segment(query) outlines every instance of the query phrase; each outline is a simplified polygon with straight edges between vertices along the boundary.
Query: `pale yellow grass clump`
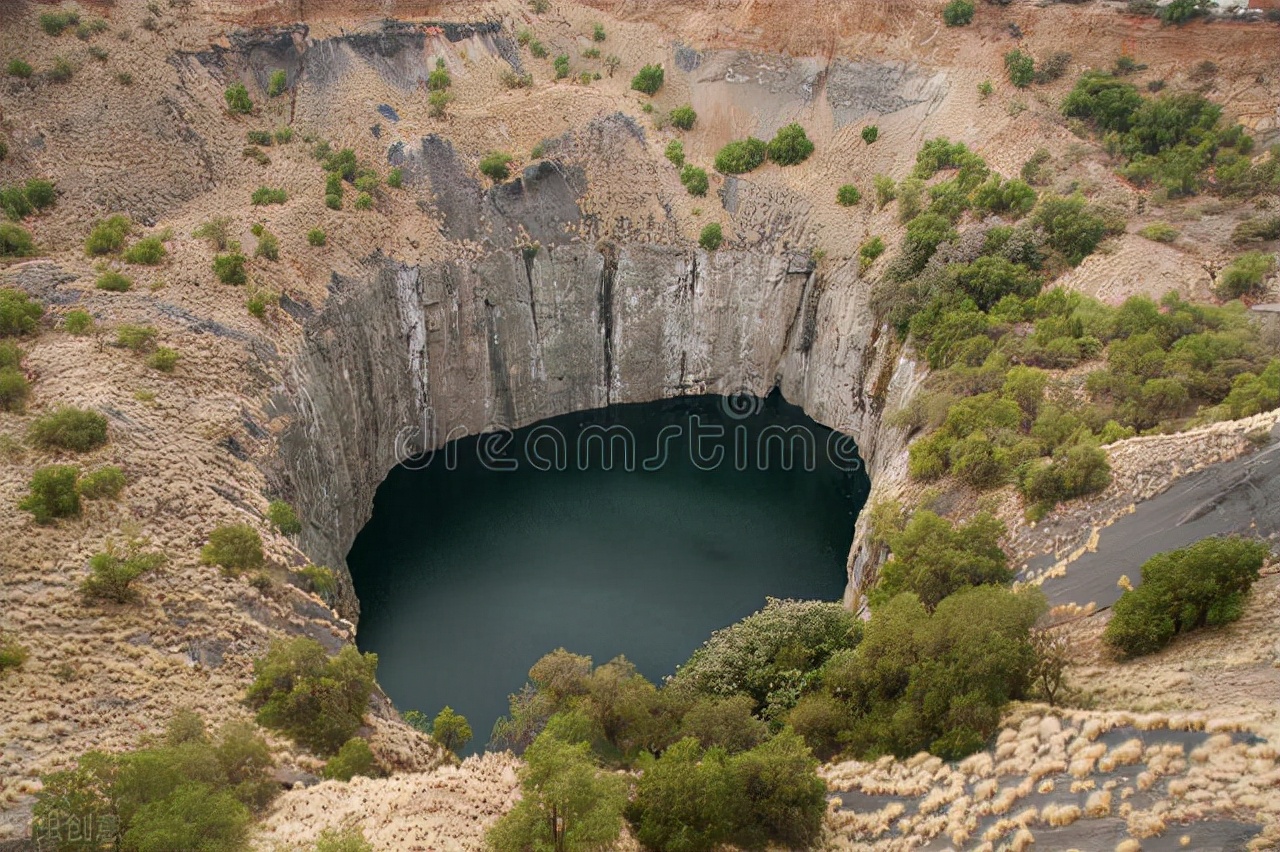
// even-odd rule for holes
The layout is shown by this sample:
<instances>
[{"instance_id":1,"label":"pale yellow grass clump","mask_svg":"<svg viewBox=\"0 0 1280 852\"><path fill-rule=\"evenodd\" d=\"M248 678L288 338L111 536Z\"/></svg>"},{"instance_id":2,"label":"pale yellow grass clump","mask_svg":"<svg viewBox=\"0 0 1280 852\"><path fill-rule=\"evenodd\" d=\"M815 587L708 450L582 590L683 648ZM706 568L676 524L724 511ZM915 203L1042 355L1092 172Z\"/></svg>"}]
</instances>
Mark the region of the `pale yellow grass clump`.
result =
<instances>
[{"instance_id":1,"label":"pale yellow grass clump","mask_svg":"<svg viewBox=\"0 0 1280 852\"><path fill-rule=\"evenodd\" d=\"M1110 815L1111 809L1112 795L1109 790L1099 790L1091 794L1086 801L1085 810L1086 817L1094 818L1104 817Z\"/></svg>"},{"instance_id":2,"label":"pale yellow grass clump","mask_svg":"<svg viewBox=\"0 0 1280 852\"><path fill-rule=\"evenodd\" d=\"M1066 805L1059 805L1049 804L1042 810L1041 819L1051 827L1060 827L1070 825L1079 819L1082 814L1080 807L1074 804Z\"/></svg>"}]
</instances>

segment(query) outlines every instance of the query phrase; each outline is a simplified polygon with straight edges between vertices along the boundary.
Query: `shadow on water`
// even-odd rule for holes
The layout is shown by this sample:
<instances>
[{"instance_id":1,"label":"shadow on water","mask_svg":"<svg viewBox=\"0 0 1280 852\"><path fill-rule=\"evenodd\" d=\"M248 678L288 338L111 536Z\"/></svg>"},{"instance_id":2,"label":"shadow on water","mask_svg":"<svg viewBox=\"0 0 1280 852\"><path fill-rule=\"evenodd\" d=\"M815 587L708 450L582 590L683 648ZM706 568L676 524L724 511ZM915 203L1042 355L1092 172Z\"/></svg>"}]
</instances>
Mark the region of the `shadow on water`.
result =
<instances>
[{"instance_id":1,"label":"shadow on water","mask_svg":"<svg viewBox=\"0 0 1280 852\"><path fill-rule=\"evenodd\" d=\"M347 556L362 611L357 645L380 655L378 681L402 710L419 709L431 715L447 704L468 717L476 734L472 752L483 746L493 724L538 657L561 646L603 662L623 653L651 680L670 674L712 632L762 607L767 596L839 600L854 523L870 485L851 440L816 423L775 394L768 399L698 397L596 410L547 420L498 439L469 437L452 443L422 470L395 468L377 491L372 518Z\"/></svg>"}]
</instances>

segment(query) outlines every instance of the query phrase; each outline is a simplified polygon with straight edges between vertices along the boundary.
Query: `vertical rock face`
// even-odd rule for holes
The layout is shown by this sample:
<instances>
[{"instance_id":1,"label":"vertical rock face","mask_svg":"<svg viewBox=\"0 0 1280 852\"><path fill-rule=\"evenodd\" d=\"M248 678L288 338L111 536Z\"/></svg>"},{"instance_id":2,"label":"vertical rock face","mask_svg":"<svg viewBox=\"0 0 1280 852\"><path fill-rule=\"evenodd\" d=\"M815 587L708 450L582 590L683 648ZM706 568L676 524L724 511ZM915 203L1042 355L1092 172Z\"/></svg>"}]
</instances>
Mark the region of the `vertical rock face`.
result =
<instances>
[{"instance_id":1,"label":"vertical rock face","mask_svg":"<svg viewBox=\"0 0 1280 852\"><path fill-rule=\"evenodd\" d=\"M473 261L454 260L415 268L381 257L370 258L364 280L334 280L330 302L307 328L305 344L274 399L277 413L290 417L280 448L292 491L308 523L303 544L314 559L341 568L349 545L370 515L375 490L388 470L411 454L496 427L516 428L551 416L618 403L640 402L689 394L750 392L763 395L776 386L820 421L853 434L876 476L875 458L885 449L871 395L889 356L875 345L864 290L842 285L838 268L820 293L818 277L793 258L751 253L689 251L646 245L598 248L572 243L543 249L527 260L520 249L497 251ZM342 610L352 617L358 609L347 582ZM897 386L909 387L909 377L897 376Z\"/></svg>"}]
</instances>

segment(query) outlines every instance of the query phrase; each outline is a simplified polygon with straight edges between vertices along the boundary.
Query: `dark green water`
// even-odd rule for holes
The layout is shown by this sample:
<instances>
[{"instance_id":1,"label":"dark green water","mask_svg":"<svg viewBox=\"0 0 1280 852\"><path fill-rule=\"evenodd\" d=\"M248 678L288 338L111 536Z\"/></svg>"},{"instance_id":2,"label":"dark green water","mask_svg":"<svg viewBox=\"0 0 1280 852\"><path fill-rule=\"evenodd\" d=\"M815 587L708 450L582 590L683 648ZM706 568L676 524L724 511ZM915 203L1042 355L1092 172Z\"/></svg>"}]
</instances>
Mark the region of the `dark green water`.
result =
<instances>
[{"instance_id":1,"label":"dark green water","mask_svg":"<svg viewBox=\"0 0 1280 852\"><path fill-rule=\"evenodd\" d=\"M870 484L850 439L820 426L775 394L770 399L701 397L616 407L555 418L512 433L503 453L491 453L493 439L462 438L419 469L395 468L377 491L372 518L347 556L362 610L357 645L380 656L378 681L401 710L419 709L433 716L446 703L469 718L476 734L471 750L482 747L509 694L521 688L530 667L541 655L562 646L602 662L623 653L654 681L674 671L712 632L762 607L767 596L838 600L844 592L846 553ZM609 471L601 427L613 427Z\"/></svg>"}]
</instances>

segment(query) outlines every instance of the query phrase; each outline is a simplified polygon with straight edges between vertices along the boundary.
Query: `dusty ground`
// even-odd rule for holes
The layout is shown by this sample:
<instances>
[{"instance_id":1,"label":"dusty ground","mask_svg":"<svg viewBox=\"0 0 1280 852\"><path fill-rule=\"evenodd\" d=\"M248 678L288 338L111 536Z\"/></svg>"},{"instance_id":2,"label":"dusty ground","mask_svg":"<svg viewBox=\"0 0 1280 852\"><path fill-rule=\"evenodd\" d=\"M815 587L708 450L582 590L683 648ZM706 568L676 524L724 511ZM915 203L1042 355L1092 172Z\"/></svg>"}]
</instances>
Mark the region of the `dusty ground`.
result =
<instances>
[{"instance_id":1,"label":"dusty ground","mask_svg":"<svg viewBox=\"0 0 1280 852\"><path fill-rule=\"evenodd\" d=\"M264 521L275 423L264 407L299 341L303 312L272 307L261 321L245 310L246 295L258 288L302 306L322 305L331 273L352 274L375 248L410 262L445 252L441 223L421 190L383 191L373 212L323 207L324 176L301 137L326 138L384 169L389 147L441 133L471 165L492 148L509 150L523 167L533 146L620 110L644 129L634 151L600 158L584 208L601 222L598 234L688 244L707 221L722 221L730 246L769 241L847 258L872 233L893 244L901 232L893 207L877 211L870 199L873 174L905 175L922 140L941 134L965 141L1009 176L1040 146L1049 149L1056 188L1078 183L1130 216L1129 230L1063 281L1112 302L1134 291L1205 296L1209 271L1231 254L1225 238L1251 206L1146 203L1112 174L1100 149L1071 135L1056 112L1076 70L1108 66L1123 52L1150 66L1136 78L1198 87L1265 139L1277 137L1280 84L1273 61L1274 25L1217 24L1170 28L1120 15L1110 4L981 6L973 28L946 30L933 3L832 3L800 19L789 2L557 3L538 16L521 3L307 3L311 39L376 29L382 17L501 21L509 34L526 27L573 65L569 81L554 81L550 60L519 54L534 86L510 91L498 81L506 65L491 40L428 37L409 74L444 59L455 82L448 118L429 117L425 91L369 62L348 62L337 85L300 84L291 94L268 100L245 62L209 47L230 48L240 27L293 22L297 3L210 0L164 6L157 17L139 0L83 7L111 25L90 41L47 36L34 25L42 4L7 3L0 26L0 60L25 56L38 70L30 81L0 77L0 130L11 151L0 167L0 184L42 175L59 183L58 207L26 223L47 256L0 268L0 286L17 286L50 303L42 334L23 342L34 395L26 415L0 414L0 432L19 442L33 416L63 403L97 408L110 416L111 443L75 461L85 469L118 463L130 480L119 503L89 503L82 519L38 528L25 512L0 511L0 629L19 634L32 657L0 690L0 840L21 834L38 777L90 748L125 749L181 706L197 706L214 721L248 714L240 703L252 660L273 636L306 631L333 646L351 639L351 626L288 580L307 557ZM512 764L500 755L436 770L439 754L400 724L374 717L375 741L386 763L422 773L288 793L268 820L263 846L305 841L326 825L396 811L371 837L380 848L474 848L484 826L512 801ZM1091 651L1079 673L1103 707L1163 711L1222 708L1271 734L1275 728L1274 586L1271 577L1232 632L1186 640L1146 662L1119 666ZM690 162L708 167L721 143L749 132L764 136L791 119L803 122L818 146L814 158L792 169L767 168L736 182L737 213L718 201L726 180L715 175L705 200L686 195L661 150L679 136ZM169 555L168 567L143 582L143 603L132 607L84 606L76 592L90 556L132 524ZM118 295L93 289L97 265L79 251L91 220L113 212L128 212L143 231L172 229L168 260L159 267L130 267L134 292ZM198 563L198 550L211 528L234 520L252 522L266 538L275 584L267 594ZM281 237L281 261L252 260L248 288L223 287L208 272L212 249L189 234L211 216L224 214L250 252L254 221ZM1019 92L1004 82L1000 57L1014 45L1010 23L1036 56L1071 45L1073 71L1056 84ZM1118 478L1150 494L1186 450L1179 437L1113 447ZM1134 498L1126 490L1013 538L1017 552L1071 552L1085 525ZM149 370L141 358L111 345L115 325L150 322L183 357L172 376ZM69 459L29 448L0 460L0 504L15 505L35 467ZM627 84L636 67L657 60L669 70L651 115ZM268 148L269 166L243 157L245 130L293 126L294 143ZM249 84L259 111L245 118L226 114L221 91L237 78ZM1223 746L1184 773L1228 759L1274 775L1274 753L1240 754ZM58 330L60 316L73 305L91 311L101 332L80 338ZM680 134L659 125L666 111L688 101L700 112L696 130ZM610 33L600 50L620 57L618 72L583 56L595 20ZM1135 235L1150 221L1170 221L1184 236L1168 247ZM285 206L249 207L249 194L264 183L290 191ZM316 759L273 739L284 765L315 770ZM865 201L851 210L835 205L834 186L859 184ZM58 54L77 69L66 85L42 78ZM833 832L854 843L868 830L833 815ZM1214 804L1227 793L1191 780L1184 801L1207 789ZM976 805L937 825L964 831ZM1074 627L1093 649L1101 618ZM868 147L858 135L866 123L878 123L881 141ZM304 234L321 225L329 245L310 248ZM1216 73L1191 81L1195 64L1209 57ZM1276 820L1273 797L1247 813ZM1051 759L1075 741L1065 733L1048 746ZM1234 432L1219 439L1224 456L1239 450ZM990 77L996 93L981 100L976 85ZM603 74L588 86L575 81L581 71ZM832 779L865 770L832 767Z\"/></svg>"}]
</instances>

